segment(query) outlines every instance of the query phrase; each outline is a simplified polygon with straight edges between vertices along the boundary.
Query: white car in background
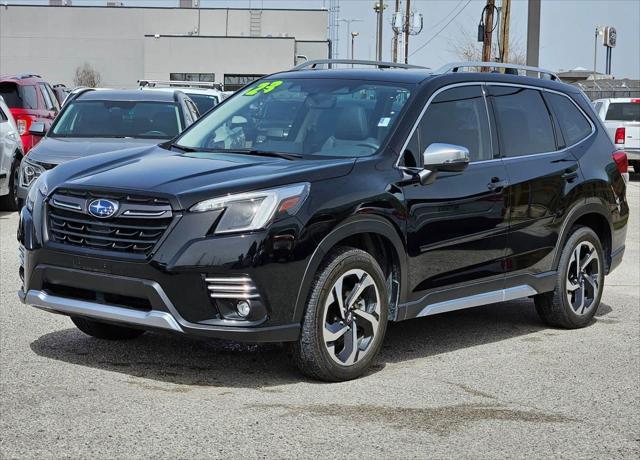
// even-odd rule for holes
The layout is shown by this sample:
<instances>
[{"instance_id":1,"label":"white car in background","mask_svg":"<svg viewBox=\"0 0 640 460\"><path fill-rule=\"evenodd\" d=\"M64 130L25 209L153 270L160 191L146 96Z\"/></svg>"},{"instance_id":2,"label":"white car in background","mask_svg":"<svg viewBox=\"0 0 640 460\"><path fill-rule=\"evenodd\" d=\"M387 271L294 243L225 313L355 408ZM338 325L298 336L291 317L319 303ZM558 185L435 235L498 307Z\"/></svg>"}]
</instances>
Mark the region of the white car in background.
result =
<instances>
[{"instance_id":1,"label":"white car in background","mask_svg":"<svg viewBox=\"0 0 640 460\"><path fill-rule=\"evenodd\" d=\"M17 189L19 174L19 164L24 150L17 126L11 112L0 95L0 210L5 211L13 211L18 209Z\"/></svg>"},{"instance_id":2,"label":"white car in background","mask_svg":"<svg viewBox=\"0 0 640 460\"><path fill-rule=\"evenodd\" d=\"M191 81L177 81L173 80L169 81L155 80L138 80L140 90L154 90L179 89L188 96L196 105L201 115L203 115L225 99L227 96L219 83Z\"/></svg>"},{"instance_id":3,"label":"white car in background","mask_svg":"<svg viewBox=\"0 0 640 460\"><path fill-rule=\"evenodd\" d=\"M635 173L640 173L640 98L611 98L609 99L600 99L593 101L594 108L598 115L603 121L608 132L617 146L624 150L627 154L629 165L633 166Z\"/></svg>"}]
</instances>

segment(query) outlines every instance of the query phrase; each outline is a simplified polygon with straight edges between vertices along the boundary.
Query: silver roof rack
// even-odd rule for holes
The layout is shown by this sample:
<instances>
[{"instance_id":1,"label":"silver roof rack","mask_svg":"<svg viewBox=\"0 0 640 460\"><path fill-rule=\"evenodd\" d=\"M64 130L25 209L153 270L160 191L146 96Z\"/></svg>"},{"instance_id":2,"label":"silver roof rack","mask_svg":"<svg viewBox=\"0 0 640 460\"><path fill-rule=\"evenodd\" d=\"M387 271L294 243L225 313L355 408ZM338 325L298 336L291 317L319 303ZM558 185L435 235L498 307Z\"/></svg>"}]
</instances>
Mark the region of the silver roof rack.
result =
<instances>
[{"instance_id":1,"label":"silver roof rack","mask_svg":"<svg viewBox=\"0 0 640 460\"><path fill-rule=\"evenodd\" d=\"M505 69L505 73L510 73L516 75L520 75L520 71L537 74L537 78L551 80L560 81L560 78L553 72L542 68L516 64L493 62L488 62L473 61L469 62L456 62L447 64L435 71L436 74L443 74L453 72L457 72L461 69L470 68L482 68Z\"/></svg>"},{"instance_id":2,"label":"silver roof rack","mask_svg":"<svg viewBox=\"0 0 640 460\"><path fill-rule=\"evenodd\" d=\"M312 60L304 62L292 68L292 70L300 70L309 69L314 70L320 68L327 68L329 69L338 64L342 64L354 66L370 66L380 68L378 69L391 68L418 69L429 69L425 67L400 63L381 61L358 60L346 59L320 59L318 60Z\"/></svg>"},{"instance_id":3,"label":"silver roof rack","mask_svg":"<svg viewBox=\"0 0 640 460\"><path fill-rule=\"evenodd\" d=\"M143 79L138 81L139 87L156 87L160 86L177 87L209 88L212 89L223 90L223 85L219 83L213 82L191 81L163 80L149 80Z\"/></svg>"}]
</instances>

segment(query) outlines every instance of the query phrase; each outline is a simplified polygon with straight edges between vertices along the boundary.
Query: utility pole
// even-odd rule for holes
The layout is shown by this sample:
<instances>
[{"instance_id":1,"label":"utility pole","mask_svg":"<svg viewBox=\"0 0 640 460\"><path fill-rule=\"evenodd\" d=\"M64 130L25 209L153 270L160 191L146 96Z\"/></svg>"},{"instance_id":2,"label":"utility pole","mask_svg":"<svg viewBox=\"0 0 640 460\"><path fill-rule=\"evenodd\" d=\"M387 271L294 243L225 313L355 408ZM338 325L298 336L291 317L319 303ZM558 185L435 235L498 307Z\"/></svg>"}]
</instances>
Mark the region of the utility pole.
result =
<instances>
[{"instance_id":1,"label":"utility pole","mask_svg":"<svg viewBox=\"0 0 640 460\"><path fill-rule=\"evenodd\" d=\"M494 15L495 5L495 0L487 0L487 3L485 7L485 21L484 36L482 56L482 61L487 62L491 61L492 38L493 32Z\"/></svg>"},{"instance_id":2,"label":"utility pole","mask_svg":"<svg viewBox=\"0 0 640 460\"><path fill-rule=\"evenodd\" d=\"M382 0L375 4L374 9L377 15L377 21L376 44L376 59L381 62L382 59L382 49L383 21L383 17L385 6Z\"/></svg>"},{"instance_id":3,"label":"utility pole","mask_svg":"<svg viewBox=\"0 0 640 460\"><path fill-rule=\"evenodd\" d=\"M502 0L502 11L501 38L500 42L501 42L500 58L501 62L505 63L509 63L509 36L510 16L510 12L511 0Z\"/></svg>"},{"instance_id":4,"label":"utility pole","mask_svg":"<svg viewBox=\"0 0 640 460\"><path fill-rule=\"evenodd\" d=\"M541 0L528 0L528 13L527 36L527 65L535 67L539 67L539 51L540 29L540 20Z\"/></svg>"},{"instance_id":5,"label":"utility pole","mask_svg":"<svg viewBox=\"0 0 640 460\"><path fill-rule=\"evenodd\" d=\"M410 22L411 20L411 9L410 5L412 0L406 0L405 26L404 31L404 60L405 64L408 64L409 50L409 39L411 28Z\"/></svg>"},{"instance_id":6,"label":"utility pole","mask_svg":"<svg viewBox=\"0 0 640 460\"><path fill-rule=\"evenodd\" d=\"M398 37L399 33L394 27L393 31L394 33L392 45L392 62L398 62ZM400 0L395 0L395 4L394 21L395 19L399 13L400 5Z\"/></svg>"}]
</instances>

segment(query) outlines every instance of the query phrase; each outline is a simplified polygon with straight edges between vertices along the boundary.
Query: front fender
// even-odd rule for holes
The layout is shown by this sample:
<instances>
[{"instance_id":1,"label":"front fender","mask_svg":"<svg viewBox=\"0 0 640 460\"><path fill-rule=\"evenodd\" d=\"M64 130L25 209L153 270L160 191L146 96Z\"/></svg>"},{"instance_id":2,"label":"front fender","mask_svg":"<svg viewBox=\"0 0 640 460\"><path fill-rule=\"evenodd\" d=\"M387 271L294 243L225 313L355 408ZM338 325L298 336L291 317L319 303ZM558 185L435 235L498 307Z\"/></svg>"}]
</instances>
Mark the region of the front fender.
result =
<instances>
[{"instance_id":1,"label":"front fender","mask_svg":"<svg viewBox=\"0 0 640 460\"><path fill-rule=\"evenodd\" d=\"M307 300L314 278L326 255L341 241L356 234L369 233L377 234L389 240L395 249L400 265L400 285L399 302L403 302L406 298L407 274L407 264L406 249L399 231L391 222L380 216L368 214L369 215L356 215L346 219L321 240L307 264L297 296L294 311L294 322L301 322L305 309Z\"/></svg>"}]
</instances>

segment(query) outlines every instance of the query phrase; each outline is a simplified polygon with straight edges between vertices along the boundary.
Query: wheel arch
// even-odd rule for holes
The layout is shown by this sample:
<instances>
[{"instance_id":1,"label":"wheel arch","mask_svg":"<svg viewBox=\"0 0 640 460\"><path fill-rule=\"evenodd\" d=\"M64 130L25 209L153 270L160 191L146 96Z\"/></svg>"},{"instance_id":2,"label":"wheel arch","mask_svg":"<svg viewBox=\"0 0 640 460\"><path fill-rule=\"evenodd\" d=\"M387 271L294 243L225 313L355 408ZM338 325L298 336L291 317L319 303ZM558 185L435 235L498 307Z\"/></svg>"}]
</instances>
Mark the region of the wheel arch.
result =
<instances>
[{"instance_id":1,"label":"wheel arch","mask_svg":"<svg viewBox=\"0 0 640 460\"><path fill-rule=\"evenodd\" d=\"M293 316L294 322L301 322L306 307L306 303L312 283L320 266L332 249L342 246L352 246L369 252L378 262L386 275L391 275L393 297L390 306L391 318L395 318L397 305L406 297L405 291L407 284L407 269L406 250L399 230L389 221L382 217L373 215L354 216L341 223L325 236L316 249L307 264L297 296ZM391 255L391 261L387 257Z\"/></svg>"},{"instance_id":2,"label":"wheel arch","mask_svg":"<svg viewBox=\"0 0 640 460\"><path fill-rule=\"evenodd\" d=\"M612 219L609 210L601 203L591 202L574 209L566 219L561 229L561 232L555 249L553 263L553 269L557 270L563 247L571 233L571 229L577 225L581 225L591 228L598 236L602 244L605 255L605 264L606 268L605 273L608 273L611 262L612 247L613 225Z\"/></svg>"}]
</instances>

